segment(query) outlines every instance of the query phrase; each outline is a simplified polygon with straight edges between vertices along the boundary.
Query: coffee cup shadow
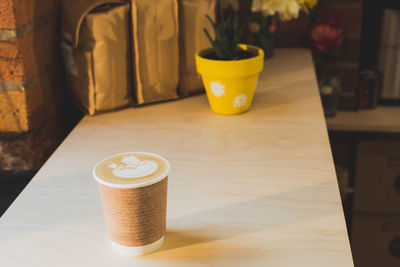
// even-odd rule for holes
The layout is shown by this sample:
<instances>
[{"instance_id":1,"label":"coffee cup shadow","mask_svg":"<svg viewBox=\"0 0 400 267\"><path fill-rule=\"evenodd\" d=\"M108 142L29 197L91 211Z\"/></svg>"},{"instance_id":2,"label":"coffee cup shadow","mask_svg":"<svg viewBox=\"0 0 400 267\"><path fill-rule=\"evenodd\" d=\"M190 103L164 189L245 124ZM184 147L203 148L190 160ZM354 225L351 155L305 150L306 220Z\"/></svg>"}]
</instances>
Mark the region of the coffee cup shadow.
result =
<instances>
[{"instance_id":1,"label":"coffee cup shadow","mask_svg":"<svg viewBox=\"0 0 400 267\"><path fill-rule=\"evenodd\" d=\"M165 241L164 245L157 251L164 251L171 250L182 247L185 247L197 244L204 243L208 242L213 240L214 239L204 236L200 235L196 235L195 233L182 232L176 231L166 231L165 236Z\"/></svg>"}]
</instances>

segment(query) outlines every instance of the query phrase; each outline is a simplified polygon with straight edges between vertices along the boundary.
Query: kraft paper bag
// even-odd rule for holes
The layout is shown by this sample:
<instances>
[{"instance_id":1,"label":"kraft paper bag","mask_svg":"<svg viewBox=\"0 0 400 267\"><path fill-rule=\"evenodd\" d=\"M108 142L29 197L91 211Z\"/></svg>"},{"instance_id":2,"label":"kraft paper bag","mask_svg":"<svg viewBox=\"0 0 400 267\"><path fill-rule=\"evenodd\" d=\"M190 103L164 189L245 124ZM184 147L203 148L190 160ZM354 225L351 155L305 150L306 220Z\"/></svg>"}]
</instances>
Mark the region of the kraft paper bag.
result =
<instances>
[{"instance_id":1,"label":"kraft paper bag","mask_svg":"<svg viewBox=\"0 0 400 267\"><path fill-rule=\"evenodd\" d=\"M182 97L204 92L204 88L200 76L197 72L195 62L195 53L202 49L212 46L203 31L203 28L207 28L210 33L213 32L212 27L205 16L208 15L214 20L217 0L179 0L179 7L180 33L180 71L179 92Z\"/></svg>"},{"instance_id":2,"label":"kraft paper bag","mask_svg":"<svg viewBox=\"0 0 400 267\"><path fill-rule=\"evenodd\" d=\"M89 0L83 1L76 0L72 1L63 1L62 14L63 37L62 46L68 81L74 100L81 109L91 115L101 112L110 111L131 105L131 56L129 44L130 40L130 11L129 4L120 0Z\"/></svg>"},{"instance_id":3,"label":"kraft paper bag","mask_svg":"<svg viewBox=\"0 0 400 267\"><path fill-rule=\"evenodd\" d=\"M178 5L176 0L131 0L132 20L133 61L134 63L133 71L134 75L136 104L145 104L173 99L178 97L177 93L177 89L179 77L179 45L178 34L179 30L178 21Z\"/></svg>"}]
</instances>

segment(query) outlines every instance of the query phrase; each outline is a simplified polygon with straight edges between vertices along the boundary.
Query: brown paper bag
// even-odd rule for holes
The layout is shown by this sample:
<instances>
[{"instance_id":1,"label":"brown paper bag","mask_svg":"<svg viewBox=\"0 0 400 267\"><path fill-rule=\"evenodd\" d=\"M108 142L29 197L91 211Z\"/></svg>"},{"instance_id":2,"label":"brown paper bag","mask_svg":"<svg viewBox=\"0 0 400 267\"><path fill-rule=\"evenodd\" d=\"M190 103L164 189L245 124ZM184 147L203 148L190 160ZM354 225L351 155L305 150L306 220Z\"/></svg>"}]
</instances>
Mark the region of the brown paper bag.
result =
<instances>
[{"instance_id":1,"label":"brown paper bag","mask_svg":"<svg viewBox=\"0 0 400 267\"><path fill-rule=\"evenodd\" d=\"M177 98L177 90L179 75L178 7L176 0L131 0L132 20L132 28L133 32L132 37L134 53L133 54L136 104L142 104L167 100Z\"/></svg>"},{"instance_id":2,"label":"brown paper bag","mask_svg":"<svg viewBox=\"0 0 400 267\"><path fill-rule=\"evenodd\" d=\"M179 91L181 96L187 96L199 93L204 92L204 88L200 77L196 70L195 59L195 53L200 50L211 46L206 36L203 31L203 28L207 28L209 32L213 32L211 25L205 16L208 15L213 19L215 19L216 0L179 0L179 7L180 33L180 72Z\"/></svg>"},{"instance_id":3,"label":"brown paper bag","mask_svg":"<svg viewBox=\"0 0 400 267\"><path fill-rule=\"evenodd\" d=\"M131 55L129 46L130 38L129 4L121 0L85 0L63 1L62 14L63 38L62 45L68 81L74 100L82 110L91 115L105 111L110 111L130 105L131 81Z\"/></svg>"}]
</instances>

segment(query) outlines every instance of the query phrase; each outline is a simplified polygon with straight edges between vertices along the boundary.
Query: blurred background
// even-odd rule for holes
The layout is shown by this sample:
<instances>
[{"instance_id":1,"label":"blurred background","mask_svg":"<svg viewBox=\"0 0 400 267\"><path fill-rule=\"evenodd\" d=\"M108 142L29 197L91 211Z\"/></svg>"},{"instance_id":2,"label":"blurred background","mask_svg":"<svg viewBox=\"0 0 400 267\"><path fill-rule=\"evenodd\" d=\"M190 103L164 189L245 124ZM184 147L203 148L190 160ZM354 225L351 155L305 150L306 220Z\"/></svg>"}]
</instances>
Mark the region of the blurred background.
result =
<instances>
[{"instance_id":1,"label":"blurred background","mask_svg":"<svg viewBox=\"0 0 400 267\"><path fill-rule=\"evenodd\" d=\"M400 1L352 0L310 0L298 17L287 18L284 14L272 15L263 10L249 9L245 1L203 1L198 2L213 2L215 19L220 19L238 11L240 18L240 24L248 29L242 38L263 48L267 59L274 56L274 49L298 47L311 49L312 53L333 154L353 253L356 266L400 266ZM62 39L61 2L57 0L5 0L0 2L0 216L4 212L85 113L72 102L64 65L69 66L63 59L60 44Z\"/></svg>"}]
</instances>

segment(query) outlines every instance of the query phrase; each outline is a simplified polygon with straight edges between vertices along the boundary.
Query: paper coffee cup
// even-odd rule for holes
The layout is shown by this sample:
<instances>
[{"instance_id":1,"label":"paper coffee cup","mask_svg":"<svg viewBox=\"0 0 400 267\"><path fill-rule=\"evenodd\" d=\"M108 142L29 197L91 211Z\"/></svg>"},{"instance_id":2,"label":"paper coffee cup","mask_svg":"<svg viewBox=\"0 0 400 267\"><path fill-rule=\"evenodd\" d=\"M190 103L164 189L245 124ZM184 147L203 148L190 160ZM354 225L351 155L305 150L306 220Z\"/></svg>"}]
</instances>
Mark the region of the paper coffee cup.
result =
<instances>
[{"instance_id":1,"label":"paper coffee cup","mask_svg":"<svg viewBox=\"0 0 400 267\"><path fill-rule=\"evenodd\" d=\"M163 245L166 222L167 188L168 173L170 168L168 161L164 158L156 154L144 152L128 152L111 156L99 162L93 169L93 176L97 180L102 201L107 228L110 236L112 247L122 254L134 256L147 254L156 250Z\"/></svg>"}]
</instances>

